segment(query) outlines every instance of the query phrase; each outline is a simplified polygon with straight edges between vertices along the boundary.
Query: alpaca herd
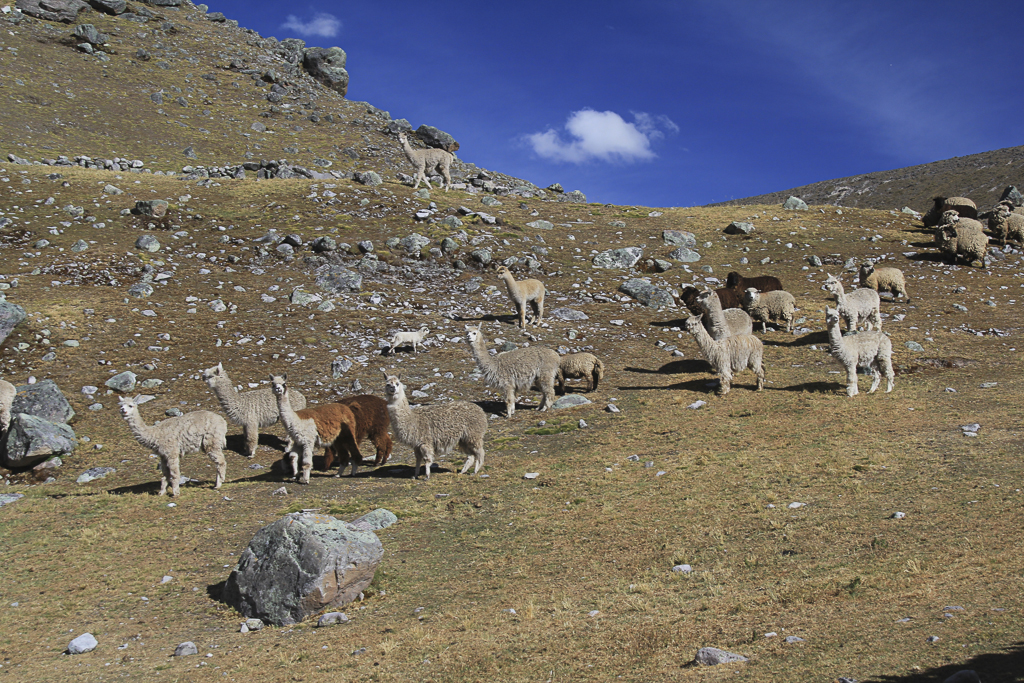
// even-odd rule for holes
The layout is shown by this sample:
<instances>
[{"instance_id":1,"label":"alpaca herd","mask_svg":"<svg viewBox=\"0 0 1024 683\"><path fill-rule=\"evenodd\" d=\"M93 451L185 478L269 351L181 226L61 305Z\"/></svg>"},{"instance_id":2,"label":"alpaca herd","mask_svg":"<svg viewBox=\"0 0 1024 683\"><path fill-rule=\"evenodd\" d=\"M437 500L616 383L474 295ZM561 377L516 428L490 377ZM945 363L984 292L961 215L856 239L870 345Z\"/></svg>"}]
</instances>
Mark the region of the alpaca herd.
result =
<instances>
[{"instance_id":1,"label":"alpaca herd","mask_svg":"<svg viewBox=\"0 0 1024 683\"><path fill-rule=\"evenodd\" d=\"M484 441L489 419L479 405L464 401L411 406L399 374L385 371L384 399L366 393L307 408L305 396L288 386L286 375L271 375L271 387L239 393L221 363L201 373L230 422L243 427L244 455L252 459L258 447L259 430L280 422L288 434L281 465L298 483L310 483L314 452L323 449L325 470L337 464L339 477L347 468L354 477L363 461L358 445L368 439L377 449L373 464L380 467L390 459L394 440L413 449L415 478L422 467L427 480L436 458L457 449L467 455L460 474L478 473L484 464ZM766 334L770 323L792 334L797 301L775 276L746 277L731 271L723 288L704 291L686 285L678 298L692 314L683 326L719 378L717 395L729 395L735 375L748 369L755 374L757 392L765 386L764 343L753 333L756 322ZM869 394L877 390L884 375L888 394L894 387L891 340L881 331L880 292L909 303L905 279L900 269L866 263L859 269L856 288L847 292L839 277L829 274L821 287L835 298L825 312L829 354L846 370L846 395L858 395L858 368L868 369L873 376ZM541 393L537 411L550 410L557 394L565 394L567 380L584 380L584 391L596 391L605 373L604 363L592 353L559 354L549 348L529 345L500 353L487 348L482 322L465 328L469 351L484 383L500 396L509 419L515 414L517 396L532 390ZM226 480L225 449L227 420L203 409L146 426L133 399L121 398L121 411L135 439L158 453L162 477L159 494L179 494L181 456L201 450L217 467L216 489ZM988 241L971 200L939 197L924 221L935 228L936 245L957 259L984 260ZM534 326L542 325L545 287L539 279L515 280L508 268L499 265L494 272L504 282L515 311L514 323L525 332L529 309ZM1011 239L1024 243L1024 216L1020 209L1005 201L986 214L991 233L1004 244ZM392 355L404 345L417 353L431 331L425 326L416 331L398 331L380 355ZM15 392L13 385L0 380L0 431L8 431Z\"/></svg>"}]
</instances>

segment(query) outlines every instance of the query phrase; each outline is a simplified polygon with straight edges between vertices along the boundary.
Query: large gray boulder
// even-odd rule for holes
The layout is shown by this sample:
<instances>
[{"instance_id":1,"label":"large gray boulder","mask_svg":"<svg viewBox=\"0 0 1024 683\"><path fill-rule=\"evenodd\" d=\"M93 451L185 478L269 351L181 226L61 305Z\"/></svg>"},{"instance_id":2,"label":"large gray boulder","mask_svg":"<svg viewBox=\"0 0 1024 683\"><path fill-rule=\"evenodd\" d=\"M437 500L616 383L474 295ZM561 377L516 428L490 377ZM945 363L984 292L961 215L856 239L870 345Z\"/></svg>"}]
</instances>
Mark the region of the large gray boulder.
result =
<instances>
[{"instance_id":1,"label":"large gray boulder","mask_svg":"<svg viewBox=\"0 0 1024 683\"><path fill-rule=\"evenodd\" d=\"M999 201L1010 201L1017 207L1024 205L1024 194L1021 193L1016 186L1009 186L1004 189Z\"/></svg>"},{"instance_id":2,"label":"large gray boulder","mask_svg":"<svg viewBox=\"0 0 1024 683\"><path fill-rule=\"evenodd\" d=\"M430 239L417 233L413 233L408 236L403 238L399 241L399 245L408 253L413 254L417 254L421 252L422 248L429 245L431 241Z\"/></svg>"},{"instance_id":3,"label":"large gray boulder","mask_svg":"<svg viewBox=\"0 0 1024 683\"><path fill-rule=\"evenodd\" d=\"M734 221L725 228L724 233L733 235L737 234L748 235L752 233L755 228L752 223L739 221Z\"/></svg>"},{"instance_id":4,"label":"large gray boulder","mask_svg":"<svg viewBox=\"0 0 1024 683\"><path fill-rule=\"evenodd\" d=\"M728 663L744 662L749 660L746 657L720 649L711 647L705 647L700 649L695 657L695 661L699 664L709 666L713 666Z\"/></svg>"},{"instance_id":5,"label":"large gray boulder","mask_svg":"<svg viewBox=\"0 0 1024 683\"><path fill-rule=\"evenodd\" d=\"M676 230L663 230L663 240L665 244L677 247L685 247L691 249L695 247L697 243L695 234L689 232Z\"/></svg>"},{"instance_id":6,"label":"large gray boulder","mask_svg":"<svg viewBox=\"0 0 1024 683\"><path fill-rule=\"evenodd\" d=\"M345 68L346 62L346 52L339 47L323 48L313 47L304 49L303 66L312 77L325 86L345 96L349 82L349 74Z\"/></svg>"},{"instance_id":7,"label":"large gray boulder","mask_svg":"<svg viewBox=\"0 0 1024 683\"><path fill-rule=\"evenodd\" d=\"M783 204L783 208L789 210L808 210L808 205L801 199L791 195Z\"/></svg>"},{"instance_id":8,"label":"large gray boulder","mask_svg":"<svg viewBox=\"0 0 1024 683\"><path fill-rule=\"evenodd\" d=\"M119 15L126 11L127 4L126 0L86 0L88 4L98 11L113 15Z\"/></svg>"},{"instance_id":9,"label":"large gray boulder","mask_svg":"<svg viewBox=\"0 0 1024 683\"><path fill-rule=\"evenodd\" d=\"M699 261L701 259L701 255L695 250L685 247L679 247L668 254L668 258L685 263L690 263Z\"/></svg>"},{"instance_id":10,"label":"large gray boulder","mask_svg":"<svg viewBox=\"0 0 1024 683\"><path fill-rule=\"evenodd\" d=\"M106 34L100 33L93 24L81 24L75 27L74 33L75 37L88 43L94 46L100 46L108 42L109 38Z\"/></svg>"},{"instance_id":11,"label":"large gray boulder","mask_svg":"<svg viewBox=\"0 0 1024 683\"><path fill-rule=\"evenodd\" d=\"M23 413L44 419L51 422L66 423L73 420L75 412L57 385L51 380L43 380L35 384L18 386L16 395L11 408L12 414Z\"/></svg>"},{"instance_id":12,"label":"large gray boulder","mask_svg":"<svg viewBox=\"0 0 1024 683\"><path fill-rule=\"evenodd\" d=\"M453 153L459 149L460 145L451 135L432 126L422 125L416 131L417 137L430 147L442 149Z\"/></svg>"},{"instance_id":13,"label":"large gray boulder","mask_svg":"<svg viewBox=\"0 0 1024 683\"><path fill-rule=\"evenodd\" d=\"M359 273L337 265L322 266L317 272L316 283L321 290L333 294L361 291L362 277Z\"/></svg>"},{"instance_id":14,"label":"large gray boulder","mask_svg":"<svg viewBox=\"0 0 1024 683\"><path fill-rule=\"evenodd\" d=\"M237 568L229 575L224 591L224 599L244 616L281 626L294 624L326 608L340 607L354 600L370 583L383 556L383 547L376 534L329 516L302 512L289 514L258 531L240 558Z\"/></svg>"},{"instance_id":15,"label":"large gray boulder","mask_svg":"<svg viewBox=\"0 0 1024 683\"><path fill-rule=\"evenodd\" d=\"M25 310L20 306L4 301L0 301L0 345L6 339L17 325L24 321L26 314Z\"/></svg>"},{"instance_id":16,"label":"large gray boulder","mask_svg":"<svg viewBox=\"0 0 1024 683\"><path fill-rule=\"evenodd\" d=\"M630 296L647 307L656 309L665 307L674 308L675 304L672 295L668 292L655 286L643 279L633 278L620 285L618 291Z\"/></svg>"},{"instance_id":17,"label":"large gray boulder","mask_svg":"<svg viewBox=\"0 0 1024 683\"><path fill-rule=\"evenodd\" d=\"M595 256L593 260L593 266L600 268L626 269L631 268L642 258L643 253L642 248L636 247L628 247L604 251Z\"/></svg>"},{"instance_id":18,"label":"large gray boulder","mask_svg":"<svg viewBox=\"0 0 1024 683\"><path fill-rule=\"evenodd\" d=\"M61 456L72 453L78 443L73 430L66 424L51 422L44 419L23 413L14 413L6 440L2 461L6 467L15 468L30 467L54 456Z\"/></svg>"},{"instance_id":19,"label":"large gray boulder","mask_svg":"<svg viewBox=\"0 0 1024 683\"><path fill-rule=\"evenodd\" d=\"M131 211L132 214L157 218L161 218L165 216L168 210L169 206L168 202L164 200L139 200Z\"/></svg>"},{"instance_id":20,"label":"large gray boulder","mask_svg":"<svg viewBox=\"0 0 1024 683\"><path fill-rule=\"evenodd\" d=\"M90 6L82 0L17 0L15 6L25 14L37 18L52 21L67 23L74 23L77 19L78 14Z\"/></svg>"}]
</instances>

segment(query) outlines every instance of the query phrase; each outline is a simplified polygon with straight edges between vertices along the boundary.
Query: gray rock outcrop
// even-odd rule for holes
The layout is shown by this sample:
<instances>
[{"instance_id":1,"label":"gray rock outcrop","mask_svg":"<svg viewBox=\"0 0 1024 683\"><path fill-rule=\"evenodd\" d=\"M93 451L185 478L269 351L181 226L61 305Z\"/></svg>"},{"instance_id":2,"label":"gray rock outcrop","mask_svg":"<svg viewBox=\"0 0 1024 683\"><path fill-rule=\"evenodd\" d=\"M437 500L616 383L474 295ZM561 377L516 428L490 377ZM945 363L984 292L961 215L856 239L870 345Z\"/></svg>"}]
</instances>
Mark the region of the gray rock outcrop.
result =
<instances>
[{"instance_id":1,"label":"gray rock outcrop","mask_svg":"<svg viewBox=\"0 0 1024 683\"><path fill-rule=\"evenodd\" d=\"M749 235L755 230L754 225L748 222L734 221L724 229L725 234L736 235L736 234Z\"/></svg>"},{"instance_id":2,"label":"gray rock outcrop","mask_svg":"<svg viewBox=\"0 0 1024 683\"><path fill-rule=\"evenodd\" d=\"M627 247L604 251L595 256L593 260L593 266L601 268L627 269L632 267L642 258L643 252L641 248L635 247Z\"/></svg>"},{"instance_id":3,"label":"gray rock outcrop","mask_svg":"<svg viewBox=\"0 0 1024 683\"><path fill-rule=\"evenodd\" d=\"M349 82L349 75L346 69L346 52L339 47L323 48L313 47L304 49L303 66L312 77L325 86L345 96Z\"/></svg>"},{"instance_id":4,"label":"gray rock outcrop","mask_svg":"<svg viewBox=\"0 0 1024 683\"><path fill-rule=\"evenodd\" d=\"M340 266L328 265L317 270L316 284L322 290L329 293L336 294L362 291L362 274Z\"/></svg>"},{"instance_id":5,"label":"gray rock outcrop","mask_svg":"<svg viewBox=\"0 0 1024 683\"><path fill-rule=\"evenodd\" d=\"M692 233L684 231L674 230L663 230L663 240L665 244L677 247L683 247L691 249L695 248L697 243L696 236Z\"/></svg>"},{"instance_id":6,"label":"gray rock outcrop","mask_svg":"<svg viewBox=\"0 0 1024 683\"><path fill-rule=\"evenodd\" d=\"M727 663L741 662L748 661L746 657L716 648L710 647L704 647L699 650L694 660L699 664L711 666Z\"/></svg>"},{"instance_id":7,"label":"gray rock outcrop","mask_svg":"<svg viewBox=\"0 0 1024 683\"><path fill-rule=\"evenodd\" d=\"M79 12L87 9L89 5L81 0L16 0L16 7L27 15L40 19L65 23L74 23L77 19Z\"/></svg>"},{"instance_id":8,"label":"gray rock outcrop","mask_svg":"<svg viewBox=\"0 0 1024 683\"><path fill-rule=\"evenodd\" d=\"M783 208L789 210L808 210L808 205L801 199L791 195L783 204Z\"/></svg>"},{"instance_id":9,"label":"gray rock outcrop","mask_svg":"<svg viewBox=\"0 0 1024 683\"><path fill-rule=\"evenodd\" d=\"M112 15L119 15L125 12L127 7L127 0L86 0L91 7L101 12Z\"/></svg>"},{"instance_id":10,"label":"gray rock outcrop","mask_svg":"<svg viewBox=\"0 0 1024 683\"><path fill-rule=\"evenodd\" d=\"M685 263L690 263L699 261L701 257L700 253L688 247L679 247L668 254L668 258Z\"/></svg>"},{"instance_id":11,"label":"gray rock outcrop","mask_svg":"<svg viewBox=\"0 0 1024 683\"><path fill-rule=\"evenodd\" d=\"M2 460L4 465L11 468L23 468L32 466L55 455L59 456L69 454L75 449L77 442L74 432L68 425L54 422L23 413L12 414L12 420L7 436Z\"/></svg>"},{"instance_id":12,"label":"gray rock outcrop","mask_svg":"<svg viewBox=\"0 0 1024 683\"><path fill-rule=\"evenodd\" d=\"M460 148L459 144L451 135L432 126L422 125L416 131L416 136L430 147L441 149L454 153Z\"/></svg>"},{"instance_id":13,"label":"gray rock outcrop","mask_svg":"<svg viewBox=\"0 0 1024 683\"><path fill-rule=\"evenodd\" d=\"M43 380L35 384L18 386L16 395L11 408L12 415L19 413L23 413L44 419L53 422L66 423L72 421L75 416L75 412L55 382L51 380Z\"/></svg>"},{"instance_id":14,"label":"gray rock outcrop","mask_svg":"<svg viewBox=\"0 0 1024 683\"><path fill-rule=\"evenodd\" d=\"M339 607L351 602L369 585L383 556L383 547L375 534L329 516L309 513L292 513L259 530L242 554L237 567L228 578L224 591L224 599L246 617L255 617L279 626L294 624L326 608Z\"/></svg>"},{"instance_id":15,"label":"gray rock outcrop","mask_svg":"<svg viewBox=\"0 0 1024 683\"><path fill-rule=\"evenodd\" d=\"M630 296L649 308L674 308L675 304L672 296L669 292L659 288L644 279L633 278L620 285L618 291Z\"/></svg>"},{"instance_id":16,"label":"gray rock outcrop","mask_svg":"<svg viewBox=\"0 0 1024 683\"><path fill-rule=\"evenodd\" d=\"M4 301L0 301L0 343L3 343L17 325L24 321L26 314L25 310L20 306Z\"/></svg>"}]
</instances>

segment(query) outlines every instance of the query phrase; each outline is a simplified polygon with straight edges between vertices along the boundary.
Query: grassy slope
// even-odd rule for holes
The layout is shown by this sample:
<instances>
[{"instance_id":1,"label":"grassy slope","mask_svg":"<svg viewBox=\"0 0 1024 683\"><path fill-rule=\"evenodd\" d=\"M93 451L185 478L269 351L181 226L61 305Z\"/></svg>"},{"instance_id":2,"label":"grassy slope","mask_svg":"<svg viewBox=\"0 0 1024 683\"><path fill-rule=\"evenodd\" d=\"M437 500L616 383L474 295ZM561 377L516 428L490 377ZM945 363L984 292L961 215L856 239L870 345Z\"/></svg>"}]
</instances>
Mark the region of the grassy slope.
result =
<instances>
[{"instance_id":1,"label":"grassy slope","mask_svg":"<svg viewBox=\"0 0 1024 683\"><path fill-rule=\"evenodd\" d=\"M1016 349L1021 264L1013 257L985 271L903 257L931 239L907 216L864 210L783 212L777 206L667 210L649 218L647 208L567 205L507 199L499 212L506 226L465 227L503 258L538 245L535 232L523 229L533 210L561 226L544 235L549 309L563 304L585 311L591 319L572 325L557 323L537 333L542 344L594 347L609 373L591 405L564 414L537 415L525 404L512 420L493 419L487 441L489 478L455 477L461 457L450 457L429 484L408 479L411 452L397 445L392 465L353 480L316 475L309 488L289 484L286 498L269 495L283 483L269 468L280 455L280 427L268 429L255 462L229 452L229 483L210 489L213 468L200 456L185 457L183 472L202 481L188 485L174 508L156 496L156 465L115 414L116 397L101 394L100 412L77 389L125 368L165 382L142 409L147 421L184 401L192 408L218 408L196 374L220 360L241 384L285 368L313 400L326 400L355 378L379 393L379 366L401 368L412 386L437 382L430 396L481 400L489 396L476 380L467 348L444 342L415 357L371 355L378 338L428 322L433 333L459 336L463 326L445 313L499 315L488 336L519 340L503 292L464 294L467 275L409 260L380 247L387 236L448 234L436 226L413 225L411 210L426 203L390 181L378 190L332 182L340 204L326 206L325 184L308 181L224 182L208 188L167 177L0 165L0 210L16 218L1 246L7 283L18 277L17 289L7 290L31 317L1 347L5 379L55 378L79 415L75 429L91 439L56 472L4 474L25 499L0 509L0 673L26 679L314 680L332 671L348 680L939 680L961 666L975 666L984 680L1021 680L1020 353ZM677 310L659 312L613 300L622 275L589 266L589 251L642 244L650 256L667 254L661 229L690 229L717 278L739 266L778 273L797 299L812 333L764 335L769 385L754 394L749 372L724 400L708 394L713 378L691 340L681 338ZM290 509L319 508L348 519L380 505L400 515L400 523L380 533L387 554L365 602L345 608L354 621L318 632L306 625L244 635L236 633L240 617L218 600L220 585L256 529ZM838 367L824 352L822 281L827 268L804 271L805 257L891 255L911 278L912 304L882 304L904 373L893 393L845 398ZM373 238L387 260L410 267L369 281L327 315L259 295L283 295L313 279L301 260L264 260L262 275L250 271L256 238L270 226L308 238L325 232L349 242ZM153 169L184 163L173 155L187 144L210 145L212 163L240 162L249 121L182 119L212 134L199 140L139 113L138 137L154 153ZM104 135L83 126L41 133L48 116L24 112L3 122L3 131L29 125L19 157L83 153L146 157L133 146L103 148ZM131 245L147 226L118 212L139 198L167 197L174 204L168 230L155 232L168 247L156 255L138 255ZM717 646L744 654L746 665L707 670L687 666L699 646ZM176 274L148 300L125 299L144 262ZM54 26L17 28L5 41L24 55ZM91 630L101 647L82 657L61 655L73 635ZM330 380L329 362L338 355L369 356L341 381ZM117 26L125 43L106 70L127 67L137 27ZM759 228L754 239L724 238L721 227L750 218ZM5 63L24 83L48 83L30 60ZM442 213L480 199L462 193L433 193ZM115 476L82 486L76 476L93 465L117 467ZM962 357L972 362L957 370L931 370L920 358ZM107 225L69 220L58 207L74 202ZM101 97L61 100L60 117L79 117L81 101L109 106ZM168 657L181 640L195 640L201 657L173 660ZM696 278L677 267L653 280L672 288ZM238 314L214 313L204 304L217 296L238 305ZM51 39L48 62L83 59ZM295 135L321 156L313 125ZM67 249L77 238L95 242L73 259ZM191 32L229 29L175 19ZM976 439L961 437L959 425L980 422ZM77 88L84 88L95 62L82 62ZM530 434L543 416L558 434ZM100 191L107 182L128 191L108 199ZM142 79L139 112L156 80ZM361 217L363 198L384 218ZM683 350L682 359L655 345L660 340ZM673 564L691 563L692 575L672 574ZM926 352L907 352L906 340L924 343ZM54 364L38 360L51 347L59 354ZM45 249L28 248L42 236L54 243ZM787 646L784 635L800 635L806 642ZM686 408L698 398L709 404L697 412ZM601 408L614 397L619 415Z\"/></svg>"}]
</instances>

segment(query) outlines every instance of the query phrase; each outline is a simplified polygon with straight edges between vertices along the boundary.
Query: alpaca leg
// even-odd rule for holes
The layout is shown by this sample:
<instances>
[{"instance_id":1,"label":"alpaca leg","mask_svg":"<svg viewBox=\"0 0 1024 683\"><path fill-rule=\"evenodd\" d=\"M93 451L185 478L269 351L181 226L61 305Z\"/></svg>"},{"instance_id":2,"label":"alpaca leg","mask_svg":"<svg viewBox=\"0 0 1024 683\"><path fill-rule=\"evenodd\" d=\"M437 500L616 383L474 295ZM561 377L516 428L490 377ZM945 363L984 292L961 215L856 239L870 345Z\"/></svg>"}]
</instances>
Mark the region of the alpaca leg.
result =
<instances>
[{"instance_id":1,"label":"alpaca leg","mask_svg":"<svg viewBox=\"0 0 1024 683\"><path fill-rule=\"evenodd\" d=\"M731 373L724 371L720 373L719 380L719 386L716 391L717 395L724 396L728 394L731 388L731 382L732 378Z\"/></svg>"},{"instance_id":2,"label":"alpaca leg","mask_svg":"<svg viewBox=\"0 0 1024 683\"><path fill-rule=\"evenodd\" d=\"M223 453L222 448L214 447L207 452L207 455L217 468L217 475L214 489L220 489L226 478L226 460Z\"/></svg>"},{"instance_id":3,"label":"alpaca leg","mask_svg":"<svg viewBox=\"0 0 1024 683\"><path fill-rule=\"evenodd\" d=\"M421 446L416 446L414 449L415 461L414 474L414 478L418 478L419 474L420 466L424 459L422 448Z\"/></svg>"},{"instance_id":4,"label":"alpaca leg","mask_svg":"<svg viewBox=\"0 0 1024 683\"><path fill-rule=\"evenodd\" d=\"M291 475L294 479L299 476L299 456L298 451L292 450L285 454L285 456L288 460L290 465Z\"/></svg>"},{"instance_id":5,"label":"alpaca leg","mask_svg":"<svg viewBox=\"0 0 1024 683\"><path fill-rule=\"evenodd\" d=\"M177 497L179 494L181 474L180 473L180 454L175 454L174 456L168 459L168 468L171 480L172 492L172 497Z\"/></svg>"},{"instance_id":6,"label":"alpaca leg","mask_svg":"<svg viewBox=\"0 0 1024 683\"><path fill-rule=\"evenodd\" d=\"M891 392L894 386L894 374L891 362L891 358L888 354L879 359L882 371L886 378L887 382L887 386L886 393Z\"/></svg>"},{"instance_id":7,"label":"alpaca leg","mask_svg":"<svg viewBox=\"0 0 1024 683\"><path fill-rule=\"evenodd\" d=\"M426 478L429 482L431 469L434 462L434 454L433 450L430 446L424 445L421 447L425 464Z\"/></svg>"},{"instance_id":8,"label":"alpaca leg","mask_svg":"<svg viewBox=\"0 0 1024 683\"><path fill-rule=\"evenodd\" d=\"M758 358L751 369L754 371L757 379L757 391L762 391L764 386L765 378L765 372L762 360Z\"/></svg>"},{"instance_id":9,"label":"alpaca leg","mask_svg":"<svg viewBox=\"0 0 1024 683\"><path fill-rule=\"evenodd\" d=\"M312 465L312 448L310 447L304 446L302 455L300 484L309 484Z\"/></svg>"},{"instance_id":10,"label":"alpaca leg","mask_svg":"<svg viewBox=\"0 0 1024 683\"><path fill-rule=\"evenodd\" d=\"M521 303L516 303L517 307L519 316L519 325L521 329L525 329L526 319L526 310L527 306L525 302Z\"/></svg>"},{"instance_id":11,"label":"alpaca leg","mask_svg":"<svg viewBox=\"0 0 1024 683\"><path fill-rule=\"evenodd\" d=\"M258 424L246 423L243 428L245 444L244 449L244 455L248 458L254 458L258 445L259 432L258 431Z\"/></svg>"},{"instance_id":12,"label":"alpaca leg","mask_svg":"<svg viewBox=\"0 0 1024 683\"><path fill-rule=\"evenodd\" d=\"M362 456L357 444L350 432L349 433L341 437L342 446L348 451L351 464L351 471L350 476L354 477L357 473L358 467L362 460Z\"/></svg>"},{"instance_id":13,"label":"alpaca leg","mask_svg":"<svg viewBox=\"0 0 1024 683\"><path fill-rule=\"evenodd\" d=\"M850 398L858 394L858 389L857 368L855 364L847 368L847 393Z\"/></svg>"},{"instance_id":14,"label":"alpaca leg","mask_svg":"<svg viewBox=\"0 0 1024 683\"><path fill-rule=\"evenodd\" d=\"M484 460L485 454L482 444L477 444L475 450L475 457L474 474L477 474L484 464Z\"/></svg>"},{"instance_id":15,"label":"alpaca leg","mask_svg":"<svg viewBox=\"0 0 1024 683\"><path fill-rule=\"evenodd\" d=\"M446 192L451 188L452 183L450 174L450 170L448 165L441 165L440 167L441 173L444 179L444 188Z\"/></svg>"},{"instance_id":16,"label":"alpaca leg","mask_svg":"<svg viewBox=\"0 0 1024 683\"><path fill-rule=\"evenodd\" d=\"M506 388L505 395L506 411L506 415L509 419L514 415L515 409L516 396L515 387L511 385L511 387Z\"/></svg>"},{"instance_id":17,"label":"alpaca leg","mask_svg":"<svg viewBox=\"0 0 1024 683\"><path fill-rule=\"evenodd\" d=\"M874 393L877 389L881 380L881 373L879 368L877 359L871 363L870 369L872 372L872 383L870 388L867 393Z\"/></svg>"},{"instance_id":18,"label":"alpaca leg","mask_svg":"<svg viewBox=\"0 0 1024 683\"><path fill-rule=\"evenodd\" d=\"M538 299L536 303L536 308L537 318L534 324L538 325L542 322L544 309L544 298L542 294Z\"/></svg>"},{"instance_id":19,"label":"alpaca leg","mask_svg":"<svg viewBox=\"0 0 1024 683\"><path fill-rule=\"evenodd\" d=\"M554 394L554 376L543 378L541 384L542 400L538 411L547 411L555 401Z\"/></svg>"},{"instance_id":20,"label":"alpaca leg","mask_svg":"<svg viewBox=\"0 0 1024 683\"><path fill-rule=\"evenodd\" d=\"M160 456L161 484L158 495L162 496L166 495L166 491L169 483L171 480L171 475L166 457Z\"/></svg>"},{"instance_id":21,"label":"alpaca leg","mask_svg":"<svg viewBox=\"0 0 1024 683\"><path fill-rule=\"evenodd\" d=\"M460 472L460 474L466 474L475 461L475 454L468 454L463 467Z\"/></svg>"}]
</instances>

